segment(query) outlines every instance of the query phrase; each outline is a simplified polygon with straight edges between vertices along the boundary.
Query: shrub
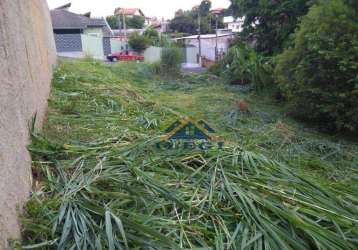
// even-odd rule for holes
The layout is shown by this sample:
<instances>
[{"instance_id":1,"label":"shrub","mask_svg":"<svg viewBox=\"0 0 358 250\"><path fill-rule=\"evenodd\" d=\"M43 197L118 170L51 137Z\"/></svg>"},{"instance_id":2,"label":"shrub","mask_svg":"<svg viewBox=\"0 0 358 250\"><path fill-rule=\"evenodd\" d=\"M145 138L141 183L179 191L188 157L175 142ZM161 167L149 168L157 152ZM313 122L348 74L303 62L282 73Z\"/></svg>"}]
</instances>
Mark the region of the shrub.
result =
<instances>
[{"instance_id":1,"label":"shrub","mask_svg":"<svg viewBox=\"0 0 358 250\"><path fill-rule=\"evenodd\" d=\"M133 32L135 33L130 34L128 44L129 42L129 45L133 50L141 52L148 48L150 44L150 41L146 36L142 35L141 35L137 32Z\"/></svg>"},{"instance_id":2,"label":"shrub","mask_svg":"<svg viewBox=\"0 0 358 250\"><path fill-rule=\"evenodd\" d=\"M175 47L167 47L162 49L161 55L161 59L160 63L161 73L164 74L174 75L179 74L182 60L182 54L180 49Z\"/></svg>"},{"instance_id":3,"label":"shrub","mask_svg":"<svg viewBox=\"0 0 358 250\"><path fill-rule=\"evenodd\" d=\"M328 0L312 7L307 15L303 19L299 29L295 34L294 47L286 50L283 54L278 57L275 73L280 89L288 100L292 109L292 113L297 117L312 122L322 124L325 129L358 131L358 17L358 10L349 5L349 0Z\"/></svg>"},{"instance_id":4,"label":"shrub","mask_svg":"<svg viewBox=\"0 0 358 250\"><path fill-rule=\"evenodd\" d=\"M149 44L152 46L158 46L160 38L160 36L156 29L155 29L151 26L150 26L143 32L143 36L144 36L149 39Z\"/></svg>"},{"instance_id":5,"label":"shrub","mask_svg":"<svg viewBox=\"0 0 358 250\"><path fill-rule=\"evenodd\" d=\"M158 32L154 27L150 26L143 32L143 36L147 37L149 39L150 45L160 47L166 47L170 46L171 41L170 40L167 36L163 34L159 34Z\"/></svg>"},{"instance_id":6,"label":"shrub","mask_svg":"<svg viewBox=\"0 0 358 250\"><path fill-rule=\"evenodd\" d=\"M267 59L257 54L255 50L243 43L241 43L231 48L230 48L227 54L222 61L220 61L218 65L213 66L210 70L212 72L218 74L218 73L226 79L229 83L234 84L252 84L258 89L262 88L272 82L271 74L272 68Z\"/></svg>"}]
</instances>

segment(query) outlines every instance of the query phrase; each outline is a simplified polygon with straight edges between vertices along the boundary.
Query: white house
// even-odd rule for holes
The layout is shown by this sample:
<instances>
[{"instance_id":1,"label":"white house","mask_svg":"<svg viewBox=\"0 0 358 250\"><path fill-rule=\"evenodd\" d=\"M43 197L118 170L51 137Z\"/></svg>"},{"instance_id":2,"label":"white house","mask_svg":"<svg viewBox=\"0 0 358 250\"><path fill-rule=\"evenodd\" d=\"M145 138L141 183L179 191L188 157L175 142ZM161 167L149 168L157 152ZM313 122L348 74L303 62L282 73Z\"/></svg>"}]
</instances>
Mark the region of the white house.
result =
<instances>
[{"instance_id":1,"label":"white house","mask_svg":"<svg viewBox=\"0 0 358 250\"><path fill-rule=\"evenodd\" d=\"M245 17L237 18L236 19L232 16L227 16L226 18L225 16L223 21L227 29L228 29L235 33L241 32L243 28L242 29L245 19Z\"/></svg>"},{"instance_id":2,"label":"white house","mask_svg":"<svg viewBox=\"0 0 358 250\"><path fill-rule=\"evenodd\" d=\"M217 42L218 54L218 55L222 55L227 52L230 44L234 37L234 33L226 33L222 34L218 34L216 37L216 34L209 34L201 35L201 51L202 57L211 61L215 61L215 52L216 44ZM174 39L174 40L183 42L186 46L199 48L199 42L198 35L193 35L191 36L183 37Z\"/></svg>"}]
</instances>

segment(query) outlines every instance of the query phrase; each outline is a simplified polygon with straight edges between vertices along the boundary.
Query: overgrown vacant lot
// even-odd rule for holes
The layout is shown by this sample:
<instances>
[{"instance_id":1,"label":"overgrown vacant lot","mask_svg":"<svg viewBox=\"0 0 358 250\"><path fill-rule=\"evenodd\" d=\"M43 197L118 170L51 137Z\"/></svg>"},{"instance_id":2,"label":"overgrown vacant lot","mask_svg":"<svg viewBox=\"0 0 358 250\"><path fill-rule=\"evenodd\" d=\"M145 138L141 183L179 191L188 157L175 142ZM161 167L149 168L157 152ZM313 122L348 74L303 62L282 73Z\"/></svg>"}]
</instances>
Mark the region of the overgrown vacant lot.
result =
<instances>
[{"instance_id":1,"label":"overgrown vacant lot","mask_svg":"<svg viewBox=\"0 0 358 250\"><path fill-rule=\"evenodd\" d=\"M127 64L107 65L91 61L62 61L55 75L48 116L43 134L33 132L33 142L29 148L33 156L34 190L23 216L23 245L39 249L266 249L354 249L358 247L358 149L355 143L320 134L286 117L282 108L272 102L267 93L256 94L247 87L230 86L208 75L188 75L175 80L163 79L152 74L149 66L142 64ZM159 136L181 116L189 116L207 121L225 141L224 150L212 149L207 151L159 150L155 146ZM239 112L238 101L245 99L249 106L249 113Z\"/></svg>"}]
</instances>

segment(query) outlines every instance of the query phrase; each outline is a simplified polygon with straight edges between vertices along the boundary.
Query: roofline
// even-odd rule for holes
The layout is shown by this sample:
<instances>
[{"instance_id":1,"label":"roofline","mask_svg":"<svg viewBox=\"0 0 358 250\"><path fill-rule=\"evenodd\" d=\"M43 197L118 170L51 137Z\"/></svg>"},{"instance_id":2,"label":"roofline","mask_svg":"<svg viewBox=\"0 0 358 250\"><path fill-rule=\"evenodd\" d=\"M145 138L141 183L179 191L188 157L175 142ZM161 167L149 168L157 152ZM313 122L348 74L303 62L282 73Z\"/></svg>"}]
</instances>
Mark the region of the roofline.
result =
<instances>
[{"instance_id":1,"label":"roofline","mask_svg":"<svg viewBox=\"0 0 358 250\"><path fill-rule=\"evenodd\" d=\"M72 5L72 3L70 2L66 4L58 7L54 9L56 10L67 9L71 7Z\"/></svg>"},{"instance_id":2,"label":"roofline","mask_svg":"<svg viewBox=\"0 0 358 250\"><path fill-rule=\"evenodd\" d=\"M132 9L138 10L139 13L144 17L146 17L143 11L139 8L123 8L119 7L115 9L115 14L120 15L124 15L122 14L124 13L120 14L117 14L117 12L118 12L123 9L123 10ZM131 15L129 14L124 14L125 15Z\"/></svg>"},{"instance_id":3,"label":"roofline","mask_svg":"<svg viewBox=\"0 0 358 250\"><path fill-rule=\"evenodd\" d=\"M86 17L91 18L91 12L89 12L82 14L82 15Z\"/></svg>"},{"instance_id":4,"label":"roofline","mask_svg":"<svg viewBox=\"0 0 358 250\"><path fill-rule=\"evenodd\" d=\"M183 37L177 38L172 39L174 40L190 39L192 39L199 38L199 35L194 35L190 36ZM216 34L202 34L200 38L203 39L207 39L214 38L216 37ZM218 34L217 36L219 37L232 36L235 34L230 33L232 34ZM214 35L211 37L203 37L206 35Z\"/></svg>"},{"instance_id":5,"label":"roofline","mask_svg":"<svg viewBox=\"0 0 358 250\"><path fill-rule=\"evenodd\" d=\"M113 30L112 29L108 23L106 19L107 18L103 18L105 22L107 27L110 31L111 32L111 36L115 35L114 34Z\"/></svg>"},{"instance_id":6,"label":"roofline","mask_svg":"<svg viewBox=\"0 0 358 250\"><path fill-rule=\"evenodd\" d=\"M82 30L86 28L87 27L53 27L53 30L64 29L77 29Z\"/></svg>"}]
</instances>

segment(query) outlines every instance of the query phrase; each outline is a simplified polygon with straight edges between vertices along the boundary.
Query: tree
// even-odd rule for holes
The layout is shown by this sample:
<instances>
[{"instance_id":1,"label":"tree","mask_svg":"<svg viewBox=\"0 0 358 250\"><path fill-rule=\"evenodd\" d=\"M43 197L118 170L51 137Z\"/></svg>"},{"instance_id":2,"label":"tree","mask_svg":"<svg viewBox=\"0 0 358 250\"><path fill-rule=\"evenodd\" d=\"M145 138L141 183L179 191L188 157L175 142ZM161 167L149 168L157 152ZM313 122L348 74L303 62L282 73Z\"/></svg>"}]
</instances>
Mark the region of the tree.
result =
<instances>
[{"instance_id":1,"label":"tree","mask_svg":"<svg viewBox=\"0 0 358 250\"><path fill-rule=\"evenodd\" d=\"M140 29L142 29L144 27L145 19L143 16L134 16L132 17L128 17L124 18L126 19L126 24L127 28Z\"/></svg>"},{"instance_id":2,"label":"tree","mask_svg":"<svg viewBox=\"0 0 358 250\"><path fill-rule=\"evenodd\" d=\"M193 18L190 14L186 12L182 15L179 15L174 18L170 23L170 29L176 32L183 33L191 34L195 34L197 33L198 25L196 19Z\"/></svg>"},{"instance_id":3,"label":"tree","mask_svg":"<svg viewBox=\"0 0 358 250\"><path fill-rule=\"evenodd\" d=\"M106 19L108 23L112 30L113 29L117 29L121 28L119 26L119 21L117 16L111 15L113 16L107 16Z\"/></svg>"},{"instance_id":4,"label":"tree","mask_svg":"<svg viewBox=\"0 0 358 250\"><path fill-rule=\"evenodd\" d=\"M244 29L241 37L245 40L256 40L256 47L257 51L262 52L267 55L271 55L279 53L285 48L290 41L289 37L294 32L298 25L300 17L305 15L308 11L310 0L282 0L278 1L260 0L231 0L232 4L230 8L235 16L245 17Z\"/></svg>"},{"instance_id":5,"label":"tree","mask_svg":"<svg viewBox=\"0 0 358 250\"><path fill-rule=\"evenodd\" d=\"M201 21L200 26L202 34L212 33L216 23L215 18L217 18L210 13L211 1L207 0L203 0L199 6L193 7L191 11L186 11L180 10L176 11L174 19L170 22L170 29L176 32L191 34L198 34L198 16L200 12L201 17ZM225 27L222 21L222 17L220 17L219 22L219 28Z\"/></svg>"},{"instance_id":6,"label":"tree","mask_svg":"<svg viewBox=\"0 0 358 250\"><path fill-rule=\"evenodd\" d=\"M128 41L129 45L132 49L136 51L141 52L148 48L150 44L150 40L146 37L147 36L141 35L137 32L133 32L133 33L129 35L129 39Z\"/></svg>"},{"instance_id":7,"label":"tree","mask_svg":"<svg viewBox=\"0 0 358 250\"><path fill-rule=\"evenodd\" d=\"M144 25L145 21L145 18L141 16L136 16L130 17L126 16L125 18L126 22L126 27L129 28L138 29L142 29ZM113 15L111 16L107 16L106 19L109 25L112 29L123 29L123 24L122 19L123 21L123 17L122 15L118 16L117 15Z\"/></svg>"},{"instance_id":8,"label":"tree","mask_svg":"<svg viewBox=\"0 0 358 250\"><path fill-rule=\"evenodd\" d=\"M157 30L155 29L151 26L149 27L143 32L143 36L145 36L149 40L151 45L154 46L155 46L159 45L160 41L160 36Z\"/></svg>"},{"instance_id":9,"label":"tree","mask_svg":"<svg viewBox=\"0 0 358 250\"><path fill-rule=\"evenodd\" d=\"M153 40L154 39L158 39L159 35L158 31L152 26L149 26L143 33L144 36L148 37L148 38Z\"/></svg>"},{"instance_id":10,"label":"tree","mask_svg":"<svg viewBox=\"0 0 358 250\"><path fill-rule=\"evenodd\" d=\"M212 5L210 0L203 0L200 5L199 7L199 11L201 16L208 16L210 12L211 6Z\"/></svg>"},{"instance_id":11,"label":"tree","mask_svg":"<svg viewBox=\"0 0 358 250\"><path fill-rule=\"evenodd\" d=\"M348 130L358 132L358 12L356 2L348 0L324 0L311 8L307 16L303 17L302 22L294 37L294 47L285 50L283 54L278 57L278 63L276 69L276 78L282 91L292 108L292 113L299 118L318 123L326 129L335 130Z\"/></svg>"}]
</instances>

